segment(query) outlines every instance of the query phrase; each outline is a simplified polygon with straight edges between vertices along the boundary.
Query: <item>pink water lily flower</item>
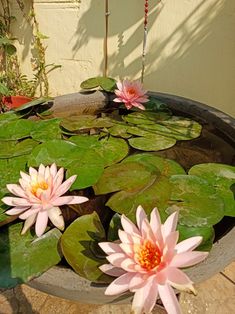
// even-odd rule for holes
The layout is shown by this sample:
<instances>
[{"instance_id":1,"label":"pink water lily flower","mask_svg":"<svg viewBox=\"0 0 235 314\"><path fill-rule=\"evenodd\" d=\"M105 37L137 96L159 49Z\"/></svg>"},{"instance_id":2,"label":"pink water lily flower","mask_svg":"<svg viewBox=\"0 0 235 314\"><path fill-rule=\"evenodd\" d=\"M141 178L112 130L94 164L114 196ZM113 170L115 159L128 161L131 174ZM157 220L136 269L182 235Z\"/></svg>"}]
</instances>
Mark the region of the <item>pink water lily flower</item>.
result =
<instances>
[{"instance_id":1,"label":"pink water lily flower","mask_svg":"<svg viewBox=\"0 0 235 314\"><path fill-rule=\"evenodd\" d=\"M136 213L137 226L131 222L128 218L122 215L121 220L122 226L124 230L119 230L120 243L116 243L104 242L99 244L100 246L108 256L106 257L110 264L104 264L99 268L104 272L112 276L118 277L106 288L105 295L114 295L123 293L129 290L135 293L132 305L133 312L137 314L146 313L151 313L154 306L159 295L166 310L169 314L175 314L182 313L173 288L195 292L192 283L192 282L186 274L178 268L192 266L207 258L208 252L192 251L202 242L202 237L198 236L189 238L177 244L179 234L176 230L178 214L175 212L167 218L164 224L161 224L160 216L156 208L151 212L150 223L143 209L140 205Z\"/></svg>"},{"instance_id":2,"label":"pink water lily flower","mask_svg":"<svg viewBox=\"0 0 235 314\"><path fill-rule=\"evenodd\" d=\"M139 81L135 81L123 80L125 81L120 82L122 81L117 82L117 87L118 89L114 91L117 97L117 98L114 99L114 102L119 102L124 103L127 109L131 109L133 106L145 111L145 107L141 104L149 101L147 94L146 96L146 91L144 90L141 82Z\"/></svg>"},{"instance_id":3,"label":"pink water lily flower","mask_svg":"<svg viewBox=\"0 0 235 314\"><path fill-rule=\"evenodd\" d=\"M79 204L87 201L88 198L80 196L63 196L69 189L75 180L77 176L75 175L63 182L64 174L64 169L60 168L57 172L57 166L55 164L45 167L42 163L39 167L38 171L30 166L29 171L29 175L20 171L21 177L19 180L19 184L8 184L7 187L9 191L18 197L4 197L1 201L10 206L15 206L11 209L6 211L6 214L11 215L16 215L20 214L19 218L25 220L24 226L22 232L23 235L36 221L35 230L37 237L41 236L45 231L49 219L56 227L62 230L64 229L64 220L60 208L58 207L66 204Z\"/></svg>"}]
</instances>

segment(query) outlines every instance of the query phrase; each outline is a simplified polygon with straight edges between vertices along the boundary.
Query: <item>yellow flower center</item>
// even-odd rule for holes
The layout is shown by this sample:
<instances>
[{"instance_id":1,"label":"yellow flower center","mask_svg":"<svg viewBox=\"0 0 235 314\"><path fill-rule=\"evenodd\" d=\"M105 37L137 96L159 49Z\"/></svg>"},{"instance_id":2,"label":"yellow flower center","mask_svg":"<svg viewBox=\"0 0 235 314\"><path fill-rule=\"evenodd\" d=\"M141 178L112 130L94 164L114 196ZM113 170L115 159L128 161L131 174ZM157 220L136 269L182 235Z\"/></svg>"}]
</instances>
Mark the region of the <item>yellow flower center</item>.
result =
<instances>
[{"instance_id":1,"label":"yellow flower center","mask_svg":"<svg viewBox=\"0 0 235 314\"><path fill-rule=\"evenodd\" d=\"M143 245L141 245L136 253L136 257L138 262L141 267L148 271L149 271L159 265L161 261L161 254L158 247L148 240L145 240Z\"/></svg>"},{"instance_id":2,"label":"yellow flower center","mask_svg":"<svg viewBox=\"0 0 235 314\"><path fill-rule=\"evenodd\" d=\"M48 184L44 181L40 181L42 182L37 182L37 183L31 186L31 191L33 195L37 196L37 193L39 189L43 190L47 190L48 188Z\"/></svg>"}]
</instances>

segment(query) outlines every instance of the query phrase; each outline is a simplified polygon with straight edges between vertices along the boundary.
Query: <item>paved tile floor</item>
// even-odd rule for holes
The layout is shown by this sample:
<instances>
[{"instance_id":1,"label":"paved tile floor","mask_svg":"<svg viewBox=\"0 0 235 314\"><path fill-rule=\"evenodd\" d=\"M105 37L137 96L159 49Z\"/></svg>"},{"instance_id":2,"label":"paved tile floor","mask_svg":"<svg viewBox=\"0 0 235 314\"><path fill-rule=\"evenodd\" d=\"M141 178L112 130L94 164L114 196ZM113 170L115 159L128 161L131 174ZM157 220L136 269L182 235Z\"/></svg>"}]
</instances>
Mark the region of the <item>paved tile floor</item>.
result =
<instances>
[{"instance_id":1,"label":"paved tile floor","mask_svg":"<svg viewBox=\"0 0 235 314\"><path fill-rule=\"evenodd\" d=\"M25 285L21 285L14 289L2 291L0 289L0 314L83 314L130 314L130 305L92 305L82 304L72 301L62 299L40 292ZM231 314L235 313L235 261L223 271L210 279L196 286L199 295L195 296L190 294L182 293L180 299L183 314ZM153 314L165 314L166 312L160 308L155 308Z\"/></svg>"}]
</instances>

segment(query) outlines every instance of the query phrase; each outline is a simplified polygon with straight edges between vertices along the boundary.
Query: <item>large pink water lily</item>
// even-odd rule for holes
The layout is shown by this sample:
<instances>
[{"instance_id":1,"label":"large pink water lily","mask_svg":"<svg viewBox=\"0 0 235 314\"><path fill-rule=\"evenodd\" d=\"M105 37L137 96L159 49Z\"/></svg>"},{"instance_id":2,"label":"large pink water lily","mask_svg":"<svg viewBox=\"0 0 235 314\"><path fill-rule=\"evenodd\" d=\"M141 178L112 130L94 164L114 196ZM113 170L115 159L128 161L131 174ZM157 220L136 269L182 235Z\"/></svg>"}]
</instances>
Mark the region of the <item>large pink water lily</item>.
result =
<instances>
[{"instance_id":1,"label":"large pink water lily","mask_svg":"<svg viewBox=\"0 0 235 314\"><path fill-rule=\"evenodd\" d=\"M202 242L202 237L198 236L189 238L177 244L179 234L176 230L178 214L175 212L169 216L162 226L160 217L156 208L151 212L150 223L143 209L140 205L136 213L137 226L131 222L128 218L122 215L121 220L122 226L124 230L119 230L120 243L116 243L104 242L99 244L100 246L108 256L106 257L110 264L104 264L99 268L104 272L112 276L118 277L108 287L105 292L106 295L114 295L123 293L129 290L135 293L132 305L133 312L137 314L144 313L150 313L155 305L158 295L161 299L164 306L168 313L173 314L182 313L173 288L195 292L192 283L192 282L186 274L178 268L192 266L207 258L208 252L192 251Z\"/></svg>"},{"instance_id":2,"label":"large pink water lily","mask_svg":"<svg viewBox=\"0 0 235 314\"><path fill-rule=\"evenodd\" d=\"M117 82L117 87L118 89L114 91L117 97L117 98L114 99L114 102L119 102L124 103L127 109L131 109L133 106L143 110L145 110L145 107L141 104L148 102L148 96L146 95L146 91L144 90L141 82L139 81L135 81L124 80L124 81L120 82L122 81Z\"/></svg>"},{"instance_id":3,"label":"large pink water lily","mask_svg":"<svg viewBox=\"0 0 235 314\"><path fill-rule=\"evenodd\" d=\"M22 232L23 235L36 221L35 230L37 236L41 236L45 231L49 219L56 227L62 230L64 229L64 220L60 208L58 207L66 204L79 204L87 201L87 197L77 196L63 196L69 189L75 180L77 176L75 175L63 182L64 174L64 169L60 168L57 172L57 168L56 163L46 167L42 163L39 167L38 171L30 166L29 171L29 175L20 171L21 177L19 180L19 184L8 184L7 187L9 191L18 197L4 197L1 201L10 206L15 206L11 209L6 211L6 214L11 215L16 215L20 214L19 218L25 220L24 226Z\"/></svg>"}]
</instances>

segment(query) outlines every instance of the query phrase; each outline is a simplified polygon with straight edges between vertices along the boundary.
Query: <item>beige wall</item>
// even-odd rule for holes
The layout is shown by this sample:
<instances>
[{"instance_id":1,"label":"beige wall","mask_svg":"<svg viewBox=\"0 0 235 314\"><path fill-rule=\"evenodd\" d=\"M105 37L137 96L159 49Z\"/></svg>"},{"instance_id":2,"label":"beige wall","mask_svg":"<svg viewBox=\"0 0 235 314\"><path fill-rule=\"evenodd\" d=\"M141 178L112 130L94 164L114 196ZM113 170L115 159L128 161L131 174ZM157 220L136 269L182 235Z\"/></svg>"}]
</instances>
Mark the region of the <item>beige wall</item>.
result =
<instances>
[{"instance_id":1,"label":"beige wall","mask_svg":"<svg viewBox=\"0 0 235 314\"><path fill-rule=\"evenodd\" d=\"M146 63L145 87L150 90L160 91L183 96L209 104L235 116L235 0L163 0L156 6L157 0L150 1L149 28ZM83 0L79 1L53 0L34 0L36 12L42 33L48 35L49 39L45 41L48 46L46 54L47 63L61 64L62 68L51 73L50 79L51 95L57 95L77 91L82 80L92 76L101 75L103 70L104 0ZM110 18L109 47L109 69L108 74L116 78L140 78L143 28L143 0L109 0L111 13ZM18 21L14 29L21 42L21 55L24 71L30 74L30 30L18 12Z\"/></svg>"}]
</instances>

